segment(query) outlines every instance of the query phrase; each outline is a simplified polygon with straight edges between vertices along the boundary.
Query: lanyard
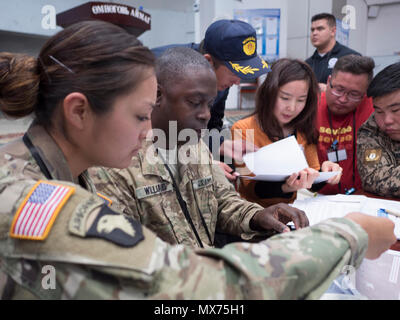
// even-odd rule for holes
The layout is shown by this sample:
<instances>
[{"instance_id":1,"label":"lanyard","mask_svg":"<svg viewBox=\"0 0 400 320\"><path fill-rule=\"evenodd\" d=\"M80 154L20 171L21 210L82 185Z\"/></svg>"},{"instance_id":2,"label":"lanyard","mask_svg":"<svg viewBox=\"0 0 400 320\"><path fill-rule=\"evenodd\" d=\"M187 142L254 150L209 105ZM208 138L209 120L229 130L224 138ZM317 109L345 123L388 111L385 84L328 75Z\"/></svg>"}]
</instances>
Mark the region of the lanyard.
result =
<instances>
[{"instance_id":1,"label":"lanyard","mask_svg":"<svg viewBox=\"0 0 400 320\"><path fill-rule=\"evenodd\" d=\"M22 139L24 143L29 150L33 158L34 158L38 165L41 171L46 177L47 179L51 180L53 179L47 167L44 162L35 146L33 144L31 140L26 133L25 133Z\"/></svg>"},{"instance_id":2,"label":"lanyard","mask_svg":"<svg viewBox=\"0 0 400 320\"><path fill-rule=\"evenodd\" d=\"M164 159L160 153L158 153L164 164L172 180L175 191L181 208L187 221L191 227L199 244L201 248L205 248L198 233L192 219L188 210L187 205L183 198L171 171L171 170ZM201 212L200 211L200 216L202 223L203 226L206 232L209 239L211 245L213 245L209 231L206 224L203 216Z\"/></svg>"},{"instance_id":3,"label":"lanyard","mask_svg":"<svg viewBox=\"0 0 400 320\"><path fill-rule=\"evenodd\" d=\"M352 127L353 133L353 146L352 165L352 169L353 167L352 173L352 177L353 187L355 184L355 163L356 143L356 112L354 109L353 114L353 129ZM339 141L336 139L334 139L333 132L332 117L329 108L327 108L328 112L329 125L330 125L332 141L337 142L337 146L335 146L336 156L339 163L338 153ZM340 182L339 184L339 189L341 189Z\"/></svg>"}]
</instances>

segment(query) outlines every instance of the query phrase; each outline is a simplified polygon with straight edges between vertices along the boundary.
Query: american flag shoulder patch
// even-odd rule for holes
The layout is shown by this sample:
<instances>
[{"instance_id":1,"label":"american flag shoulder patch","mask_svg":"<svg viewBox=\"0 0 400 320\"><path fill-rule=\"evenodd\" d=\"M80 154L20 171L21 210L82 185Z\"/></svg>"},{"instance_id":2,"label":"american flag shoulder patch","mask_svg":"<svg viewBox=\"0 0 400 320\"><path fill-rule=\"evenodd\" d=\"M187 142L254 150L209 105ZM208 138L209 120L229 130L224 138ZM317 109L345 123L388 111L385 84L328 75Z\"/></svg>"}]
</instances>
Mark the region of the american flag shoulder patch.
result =
<instances>
[{"instance_id":1,"label":"american flag shoulder patch","mask_svg":"<svg viewBox=\"0 0 400 320\"><path fill-rule=\"evenodd\" d=\"M10 236L13 238L35 240L44 240L47 236L60 210L66 203L69 198L74 192L76 188L55 183L49 181L39 180L32 188L17 210L12 223L10 231Z\"/></svg>"}]
</instances>

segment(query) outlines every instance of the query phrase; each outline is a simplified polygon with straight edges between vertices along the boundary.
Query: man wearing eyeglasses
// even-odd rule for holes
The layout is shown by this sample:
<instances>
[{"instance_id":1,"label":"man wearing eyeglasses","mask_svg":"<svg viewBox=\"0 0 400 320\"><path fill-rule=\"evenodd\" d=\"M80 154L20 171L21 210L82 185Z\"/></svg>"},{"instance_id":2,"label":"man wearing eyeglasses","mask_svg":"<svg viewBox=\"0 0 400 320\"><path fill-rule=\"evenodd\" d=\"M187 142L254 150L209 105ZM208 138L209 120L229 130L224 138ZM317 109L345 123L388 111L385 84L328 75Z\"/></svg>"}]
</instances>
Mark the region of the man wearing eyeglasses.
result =
<instances>
[{"instance_id":1,"label":"man wearing eyeglasses","mask_svg":"<svg viewBox=\"0 0 400 320\"><path fill-rule=\"evenodd\" d=\"M367 88L373 77L373 71L375 64L372 58L355 55L347 55L339 59L327 81L327 90L321 94L318 108L317 123L317 129L319 134L318 151L318 155L320 163L329 160L338 163L343 169L342 179L338 185L325 185L319 192L323 194L350 193L356 189L361 189L361 182L357 167L356 151L357 131L373 112L373 107L372 100L366 96Z\"/></svg>"},{"instance_id":2,"label":"man wearing eyeglasses","mask_svg":"<svg viewBox=\"0 0 400 320\"><path fill-rule=\"evenodd\" d=\"M358 167L364 190L384 196L389 197L400 197L400 61L387 67L375 76L369 87L367 92L368 96L372 98L375 112L361 127L358 133L357 147Z\"/></svg>"}]
</instances>

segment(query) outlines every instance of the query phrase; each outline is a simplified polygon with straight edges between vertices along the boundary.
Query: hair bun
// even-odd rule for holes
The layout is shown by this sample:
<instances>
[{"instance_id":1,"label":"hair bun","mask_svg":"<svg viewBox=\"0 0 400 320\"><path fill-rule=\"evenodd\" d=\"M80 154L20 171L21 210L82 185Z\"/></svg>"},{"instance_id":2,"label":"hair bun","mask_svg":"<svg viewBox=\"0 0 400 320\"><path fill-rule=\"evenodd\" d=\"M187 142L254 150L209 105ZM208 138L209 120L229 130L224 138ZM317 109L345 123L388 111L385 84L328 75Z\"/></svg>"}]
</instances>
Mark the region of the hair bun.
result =
<instances>
[{"instance_id":1,"label":"hair bun","mask_svg":"<svg viewBox=\"0 0 400 320\"><path fill-rule=\"evenodd\" d=\"M10 116L19 117L25 116L33 112L37 101L39 82L39 77L37 71L37 60L30 56L22 54L17 54L6 52L0 52L0 110Z\"/></svg>"}]
</instances>

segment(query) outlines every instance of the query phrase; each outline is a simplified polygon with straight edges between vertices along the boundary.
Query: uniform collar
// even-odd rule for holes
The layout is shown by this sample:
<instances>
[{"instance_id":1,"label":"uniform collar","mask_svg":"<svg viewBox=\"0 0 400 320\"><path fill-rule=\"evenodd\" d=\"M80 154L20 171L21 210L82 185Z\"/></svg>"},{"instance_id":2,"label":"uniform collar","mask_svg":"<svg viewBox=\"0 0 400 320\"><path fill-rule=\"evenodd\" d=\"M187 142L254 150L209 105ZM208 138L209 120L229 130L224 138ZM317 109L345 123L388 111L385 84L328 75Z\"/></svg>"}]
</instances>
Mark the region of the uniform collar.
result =
<instances>
[{"instance_id":1,"label":"uniform collar","mask_svg":"<svg viewBox=\"0 0 400 320\"><path fill-rule=\"evenodd\" d=\"M157 149L151 141L147 141L143 149L138 155L141 164L142 170L143 175L151 175L160 176L164 180L172 183L171 177L167 171L161 158L159 157Z\"/></svg>"},{"instance_id":2,"label":"uniform collar","mask_svg":"<svg viewBox=\"0 0 400 320\"><path fill-rule=\"evenodd\" d=\"M151 142L147 142L142 151L138 155L141 165L143 175L151 175L160 176L164 180L172 183L172 180L165 166L163 161L160 157L156 148ZM206 159L200 159L203 157L208 157L208 148L201 139L199 143L188 147L185 146L184 152L187 152L186 156L189 157L190 155L192 161L187 165L181 165L179 161L179 153L182 149L178 148L178 168L181 179L180 184L185 184L187 180L193 178L194 174L193 170L197 172L194 168L199 161L203 161Z\"/></svg>"},{"instance_id":3,"label":"uniform collar","mask_svg":"<svg viewBox=\"0 0 400 320\"><path fill-rule=\"evenodd\" d=\"M322 57L319 54L317 48L314 52L313 56L314 58L318 58L322 59L328 56L329 55L336 54L340 51L341 45L337 40L333 48Z\"/></svg>"},{"instance_id":4,"label":"uniform collar","mask_svg":"<svg viewBox=\"0 0 400 320\"><path fill-rule=\"evenodd\" d=\"M89 176L86 170L79 176L79 179L74 179L69 167L66 159L62 151L44 127L38 124L34 121L28 129L26 133L39 154L45 165L50 173L52 179L71 182L82 185L91 191L95 190L93 183L91 183Z\"/></svg>"}]
</instances>

